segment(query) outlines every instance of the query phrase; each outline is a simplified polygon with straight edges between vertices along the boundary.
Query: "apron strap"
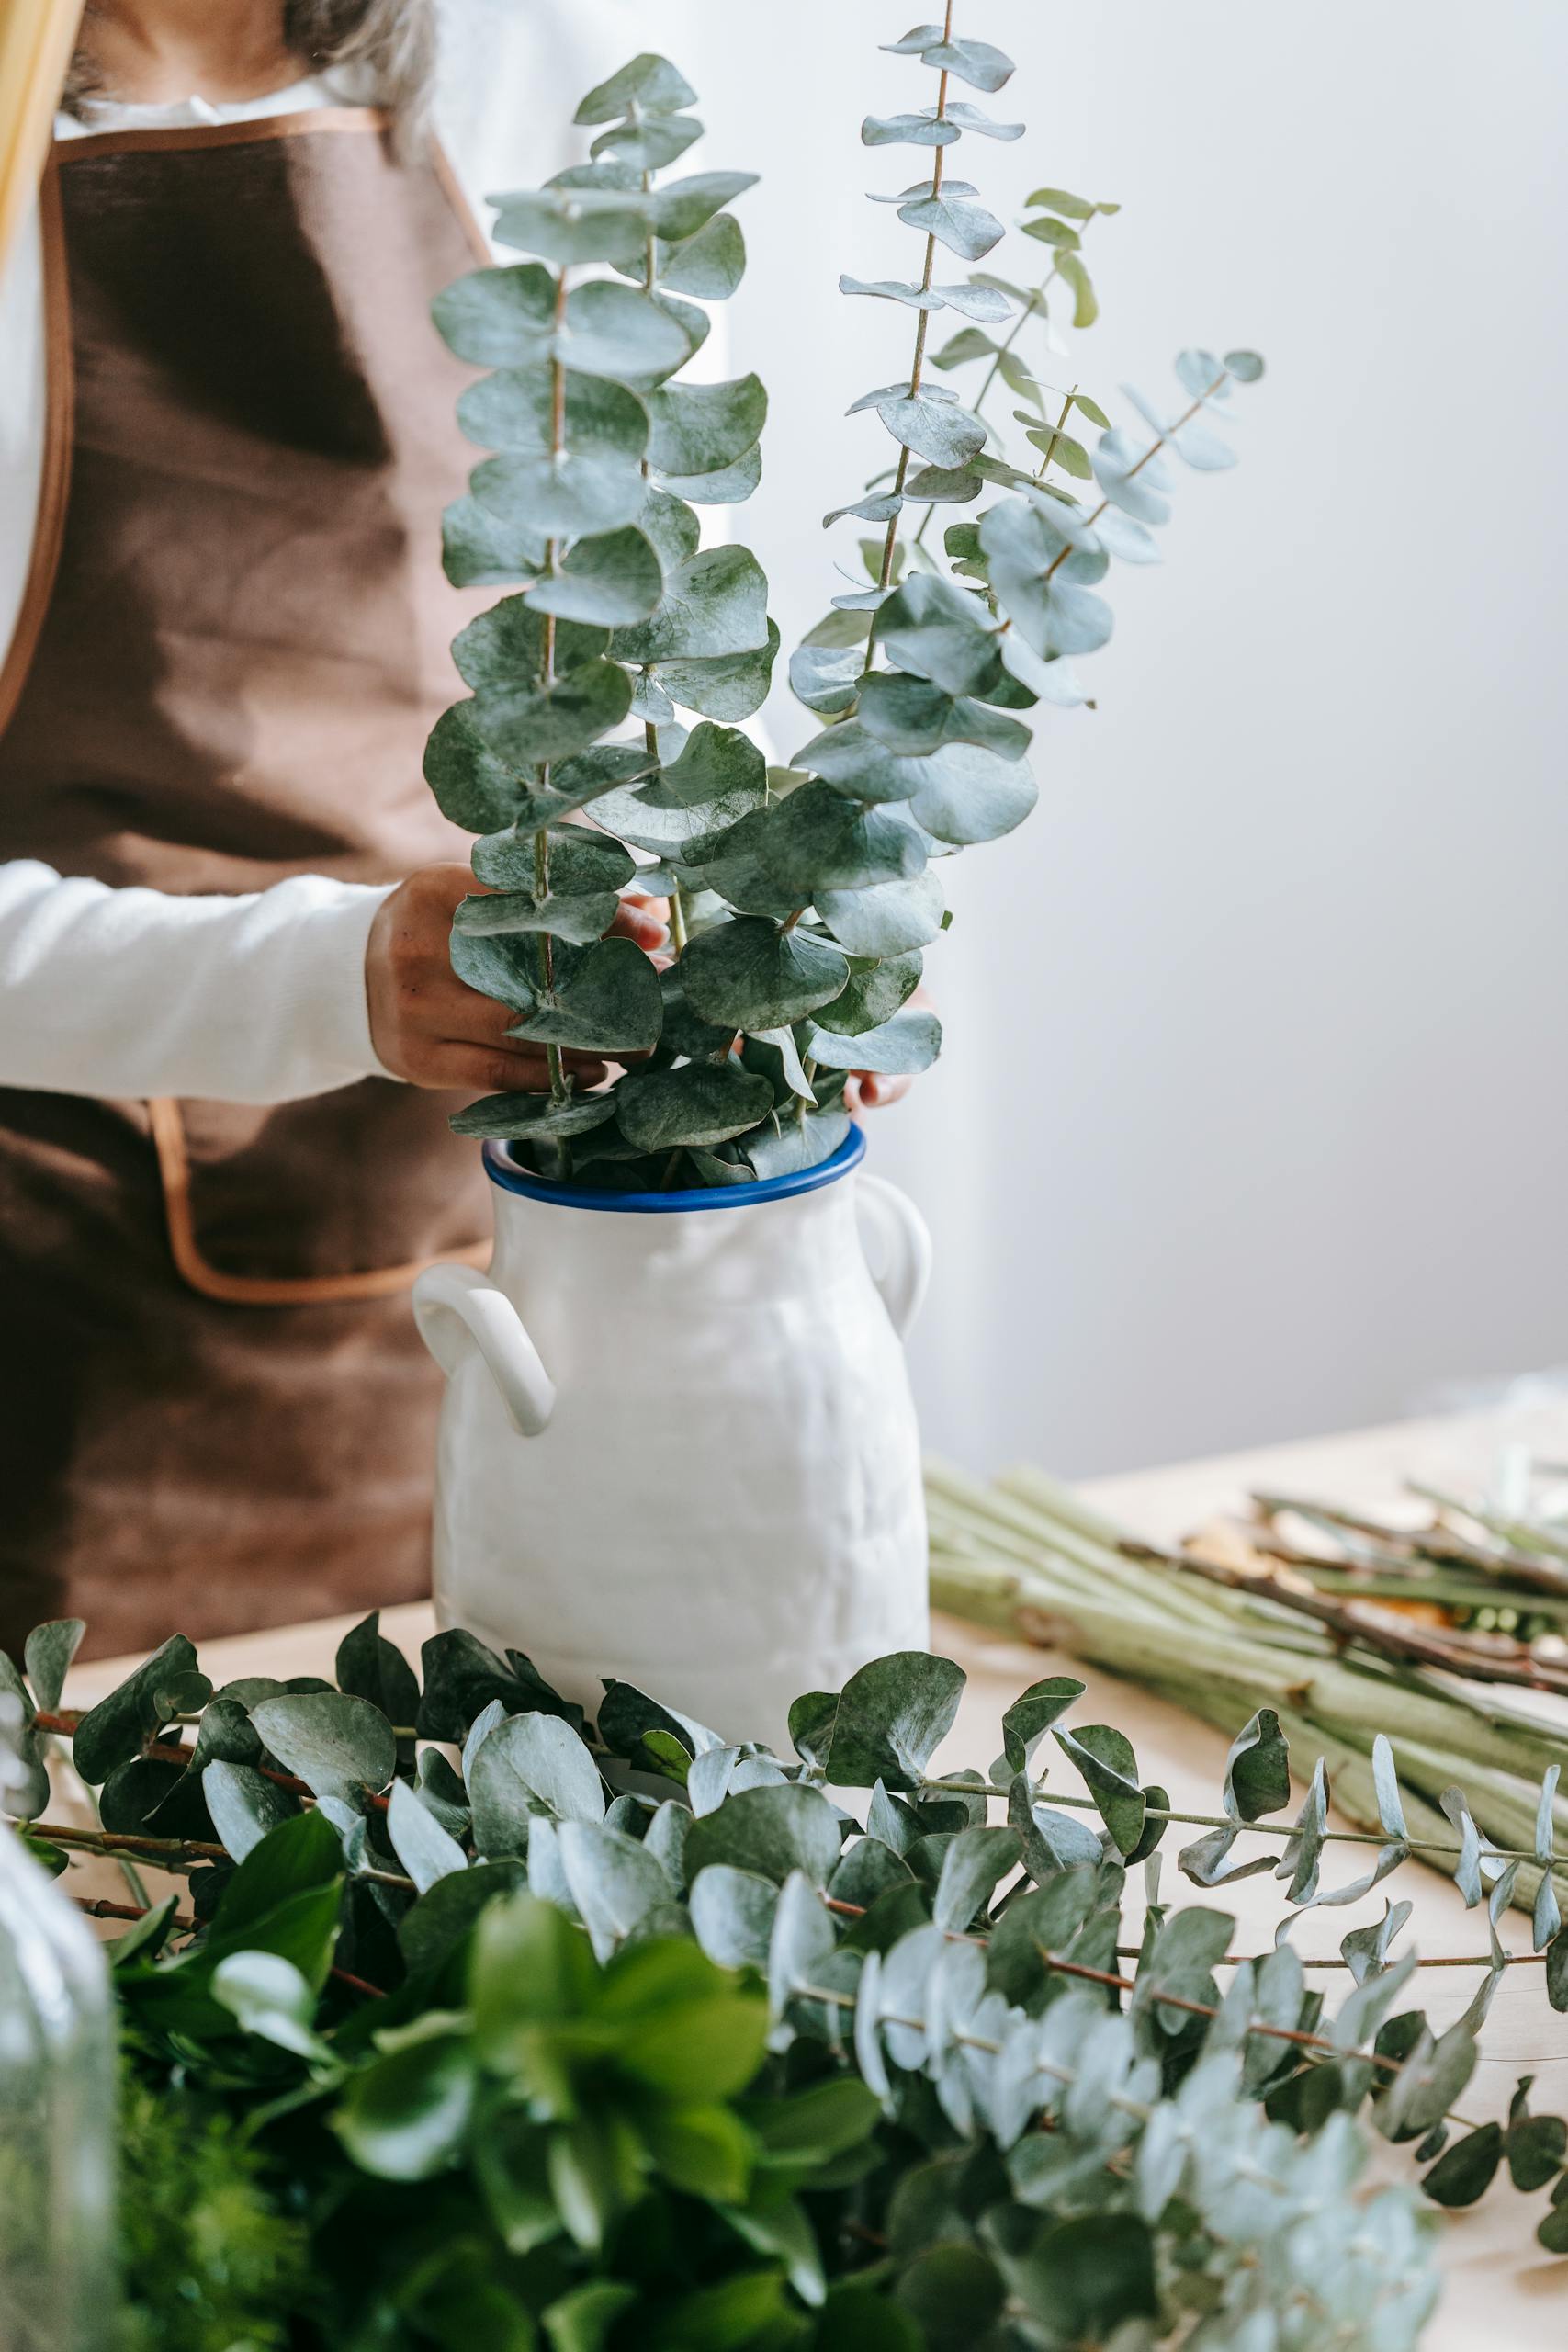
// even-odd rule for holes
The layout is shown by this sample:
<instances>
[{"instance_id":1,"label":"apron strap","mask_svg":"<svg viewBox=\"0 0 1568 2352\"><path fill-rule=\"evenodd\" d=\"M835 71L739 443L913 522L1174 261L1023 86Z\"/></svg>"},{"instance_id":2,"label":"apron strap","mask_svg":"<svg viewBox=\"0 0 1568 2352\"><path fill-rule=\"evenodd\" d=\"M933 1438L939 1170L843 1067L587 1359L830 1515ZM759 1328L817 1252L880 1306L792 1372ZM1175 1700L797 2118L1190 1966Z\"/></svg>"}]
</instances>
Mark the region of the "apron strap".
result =
<instances>
[{"instance_id":1,"label":"apron strap","mask_svg":"<svg viewBox=\"0 0 1568 2352\"><path fill-rule=\"evenodd\" d=\"M177 1272L189 1288L214 1301L238 1306L287 1306L377 1299L406 1293L425 1267L440 1261L487 1267L493 1245L490 1238L432 1257L359 1272L319 1276L265 1277L231 1274L214 1265L200 1248L192 1210L190 1166L180 1103L174 1098L154 1098L147 1103L151 1133L157 1157L171 1255Z\"/></svg>"}]
</instances>

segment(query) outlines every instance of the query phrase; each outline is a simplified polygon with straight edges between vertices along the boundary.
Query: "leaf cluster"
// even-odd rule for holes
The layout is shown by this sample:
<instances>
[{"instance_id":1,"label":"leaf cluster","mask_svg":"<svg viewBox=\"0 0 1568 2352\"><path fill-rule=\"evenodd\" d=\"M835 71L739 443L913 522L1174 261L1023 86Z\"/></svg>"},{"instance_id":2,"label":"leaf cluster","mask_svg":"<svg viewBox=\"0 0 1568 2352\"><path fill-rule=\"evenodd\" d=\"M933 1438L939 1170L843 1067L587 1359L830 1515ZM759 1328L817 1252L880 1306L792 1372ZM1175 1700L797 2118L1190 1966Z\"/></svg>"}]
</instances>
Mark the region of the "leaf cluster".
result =
<instances>
[{"instance_id":1,"label":"leaf cluster","mask_svg":"<svg viewBox=\"0 0 1568 2352\"><path fill-rule=\"evenodd\" d=\"M1057 2346L1203 2326L1206 2344L1249 2347L1283 2300L1300 2321L1291 2343L1412 2344L1435 2291L1426 2233L1408 2192L1364 2186L1365 2129L1414 2146L1434 2201L1470 2202L1505 2163L1521 2190L1552 2190L1541 2240L1556 2247L1568 2212L1568 2126L1517 2097L1507 2126L1454 2127L1502 1957L1494 1930L1509 1885L1478 1846L1496 1958L1467 2015L1439 2032L1405 1998L1416 1962L1393 1950L1409 1905L1343 1939L1350 1989L1329 2007L1291 1945L1238 1957L1229 1914L1159 1900L1157 1849L1176 1815L1116 1727L1075 1721L1081 1683L1052 1677L1007 1709L988 1768L939 1771L965 1679L952 1662L911 1652L882 1659L791 1710L792 1757L730 1741L626 1683L610 1681L592 1723L517 1651L500 1656L457 1629L430 1639L417 1676L368 1618L343 1643L336 1681L245 1679L176 1709L199 1666L167 1645L73 1729L125 1834L197 1841L189 1926L165 1903L113 1947L115 1983L138 2081L160 2100L240 2126L264 2246L268 2211L304 2223L312 2284L294 2319L297 2343L590 2345L838 2346L852 2324L874 2346ZM1233 1743L1221 1798L1226 1826L1179 1856L1201 1886L1290 1801L1289 1759L1277 1718L1261 1709ZM1321 1885L1326 1784L1321 1766L1274 1861L1295 1910L1360 1891ZM1388 1837L1364 1888L1408 1850L1386 1742L1376 1766ZM1135 1955L1126 1945L1126 1872L1143 1865L1151 1894ZM168 1754L173 1714L199 1716L183 1758ZM1568 2006L1562 1944L1546 1972L1554 2005ZM1079 1785L1050 1783L1051 1753Z\"/></svg>"},{"instance_id":2,"label":"leaf cluster","mask_svg":"<svg viewBox=\"0 0 1568 2352\"><path fill-rule=\"evenodd\" d=\"M946 917L940 862L1016 828L1038 797L1027 756L1037 705L1086 699L1068 662L1108 638L1111 609L1094 589L1111 560L1153 560L1166 447L1199 467L1229 461L1204 415L1260 362L1184 353L1177 368L1196 406L1168 424L1133 396L1155 439L1106 431L1092 459L1067 426L1069 411L1108 427L1104 412L1077 389L1054 424L1012 344L1019 324L1047 313L1043 291L950 266L979 263L1005 234L971 184L943 174L954 141L1023 134L956 91L998 92L1013 70L996 45L924 24L889 48L940 81L936 105L864 124L867 146L915 145L930 157L929 177L884 198L924 243L924 266L902 280L840 282L914 312L918 334L910 372L854 403L891 436L896 469L836 512L884 526L866 550L873 585L842 595L790 661L791 684L823 727L777 772L742 729L767 695L779 640L761 566L742 545L703 546L698 509L741 503L758 482L768 397L757 378L690 383L682 373L744 270L744 236L729 207L753 175L722 170L665 177L700 134L692 87L667 60L645 53L588 95L576 119L592 131L590 157L540 187L495 198L497 238L527 258L469 274L438 298L435 322L457 356L490 371L462 395L460 422L487 454L446 520L446 568L457 585L504 584L515 591L460 634L453 653L468 692L430 737L425 773L446 815L475 832L478 892L458 910L451 950L457 975L513 1012L513 1034L548 1049L608 1055L625 1071L604 1094L578 1101L558 1059L550 1099L496 1095L458 1116L459 1133L506 1140L535 1171L615 1189L739 1183L815 1165L844 1142L847 1073L914 1074L941 1051L940 1023L907 1004ZM939 310L965 322L931 367L985 357L1029 410L1030 469L1010 464L981 413L930 377L927 325ZM1087 325L1095 301L1078 248L1087 221L1118 208L1041 188L1024 232L1047 244ZM616 894L635 877L672 902L672 956L663 969L609 930ZM905 571L899 515L992 501L946 533L951 568ZM1084 505L1050 478L1051 468L1099 482L1099 503Z\"/></svg>"}]
</instances>

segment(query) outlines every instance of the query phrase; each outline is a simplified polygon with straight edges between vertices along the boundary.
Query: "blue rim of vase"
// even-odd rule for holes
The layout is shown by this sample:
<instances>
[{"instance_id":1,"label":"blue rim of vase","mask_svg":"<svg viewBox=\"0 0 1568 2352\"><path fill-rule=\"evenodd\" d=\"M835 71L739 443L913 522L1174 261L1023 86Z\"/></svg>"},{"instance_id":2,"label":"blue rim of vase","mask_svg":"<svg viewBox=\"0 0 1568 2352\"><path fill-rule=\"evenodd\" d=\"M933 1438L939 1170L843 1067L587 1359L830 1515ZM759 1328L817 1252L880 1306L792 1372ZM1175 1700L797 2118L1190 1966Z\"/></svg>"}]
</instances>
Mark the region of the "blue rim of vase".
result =
<instances>
[{"instance_id":1,"label":"blue rim of vase","mask_svg":"<svg viewBox=\"0 0 1568 2352\"><path fill-rule=\"evenodd\" d=\"M483 1162L490 1181L503 1190L552 1204L615 1214L679 1214L750 1206L810 1193L838 1181L856 1167L866 1151L864 1133L853 1124L844 1141L829 1157L810 1168L746 1183L656 1192L628 1193L555 1182L536 1176L512 1161L509 1143L491 1140L483 1145Z\"/></svg>"}]
</instances>

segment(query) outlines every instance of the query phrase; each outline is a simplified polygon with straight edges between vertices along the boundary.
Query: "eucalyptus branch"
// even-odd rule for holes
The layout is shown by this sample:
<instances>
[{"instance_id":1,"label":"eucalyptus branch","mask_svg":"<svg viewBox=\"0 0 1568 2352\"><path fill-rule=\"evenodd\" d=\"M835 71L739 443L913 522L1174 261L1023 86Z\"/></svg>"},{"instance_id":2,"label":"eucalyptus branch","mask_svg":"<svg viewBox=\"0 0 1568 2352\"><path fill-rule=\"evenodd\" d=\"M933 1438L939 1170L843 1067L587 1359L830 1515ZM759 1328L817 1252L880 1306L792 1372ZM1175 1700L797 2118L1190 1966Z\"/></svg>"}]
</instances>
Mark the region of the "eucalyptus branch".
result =
<instances>
[{"instance_id":1,"label":"eucalyptus branch","mask_svg":"<svg viewBox=\"0 0 1568 2352\"><path fill-rule=\"evenodd\" d=\"M1230 378L1230 369L1222 368L1221 372L1190 404L1176 422L1160 433L1126 470L1122 479L1130 481L1169 444L1185 425L1192 421ZM1086 527L1090 529L1114 502L1106 495L1083 519ZM1068 543L1045 570L1044 579L1047 584L1074 550Z\"/></svg>"},{"instance_id":2,"label":"eucalyptus branch","mask_svg":"<svg viewBox=\"0 0 1568 2352\"><path fill-rule=\"evenodd\" d=\"M15 1824L17 1832L68 1850L113 1858L123 1853L145 1858L150 1864L173 1874L211 1863L231 1863L233 1858L223 1845L206 1841L164 1838L137 1834L83 1829L73 1826L33 1821ZM406 1875L367 1866L355 1870L355 1877L405 1893L417 1893L414 1881Z\"/></svg>"},{"instance_id":3,"label":"eucalyptus branch","mask_svg":"<svg viewBox=\"0 0 1568 2352\"><path fill-rule=\"evenodd\" d=\"M1020 310L1005 338L992 356L990 365L972 404L974 414L984 419L985 404L1005 359L1010 353L1028 321L1037 314L1038 307L1046 291L1061 272L1058 264L1054 266L1037 288L1031 290L1030 299ZM913 545L921 548L937 511L934 505L928 506L915 535ZM1070 398L1063 413L1063 423L1071 406Z\"/></svg>"},{"instance_id":4,"label":"eucalyptus branch","mask_svg":"<svg viewBox=\"0 0 1568 2352\"><path fill-rule=\"evenodd\" d=\"M557 277L554 312L556 341L550 362L552 465L558 468L565 453L565 370L558 342L565 322L569 275L564 262ZM542 905L549 891L548 826L541 825L534 833L534 884L536 899ZM557 623L554 612L547 612L542 622L542 679L547 691L555 686ZM559 1044L547 1043L546 1052L552 1100L563 1103L570 1092ZM553 992L555 978L554 941L547 928L542 932L541 960L547 992ZM547 542L546 569L552 575L558 569L558 543L553 537ZM551 769L547 761L536 769L540 793L548 789ZM558 1147L565 1161L570 1161L570 1144L563 1140Z\"/></svg>"},{"instance_id":5,"label":"eucalyptus branch","mask_svg":"<svg viewBox=\"0 0 1568 2352\"><path fill-rule=\"evenodd\" d=\"M931 312L923 306L917 311L917 324L908 396L912 400L919 393ZM900 513L897 506L886 524L878 585L885 591L891 585ZM927 235L920 285L921 293L928 293L931 285L938 241L933 231ZM907 443L900 447L892 491L893 498L901 502L912 451ZM941 142L934 144L930 196L934 202L941 195L946 147ZM940 72L935 122L946 122L950 75L945 67ZM946 0L942 36L943 44L951 43L954 0ZM874 616L867 645L866 666L868 673L874 661L876 635Z\"/></svg>"}]
</instances>

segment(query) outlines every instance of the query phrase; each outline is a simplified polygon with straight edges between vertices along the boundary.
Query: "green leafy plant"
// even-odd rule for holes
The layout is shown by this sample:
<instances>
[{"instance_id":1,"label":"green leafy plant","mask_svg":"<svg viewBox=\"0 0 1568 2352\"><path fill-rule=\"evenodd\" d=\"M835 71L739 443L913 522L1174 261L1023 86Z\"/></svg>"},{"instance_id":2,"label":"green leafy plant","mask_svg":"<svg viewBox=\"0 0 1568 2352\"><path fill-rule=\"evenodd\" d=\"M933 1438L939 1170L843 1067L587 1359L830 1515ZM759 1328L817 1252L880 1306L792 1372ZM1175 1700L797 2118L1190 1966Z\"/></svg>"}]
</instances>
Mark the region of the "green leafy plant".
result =
<instances>
[{"instance_id":1,"label":"green leafy plant","mask_svg":"<svg viewBox=\"0 0 1568 2352\"><path fill-rule=\"evenodd\" d=\"M23 1824L58 1857L123 1853L186 1883L151 1908L89 1898L87 1909L130 1923L110 1951L132 2079L127 2170L139 2307L201 2346L207 2308L254 2310L254 2341L284 2312L289 2346L787 2346L1086 2347L1091 2344L1393 2347L1415 2342L1436 2293L1427 2224L1410 2189L1366 2184L1368 2130L1413 2147L1433 2202L1472 2202L1505 2165L1521 2192L1551 2191L1539 2236L1556 2251L1568 2233L1568 2123L1529 2111L1527 2078L1506 2124L1463 2114L1489 1999L1506 1964L1495 1931L1519 1863L1467 1830L1464 1870L1490 1878L1491 1967L1463 2018L1438 2032L1409 2000L1418 1961L1397 1948L1407 1905L1343 1938L1344 1994L1329 1998L1289 1939L1295 1916L1345 1900L1321 1761L1289 1824L1290 1758L1279 1713L1261 1707L1234 1739L1216 1815L1173 1808L1115 1726L1076 1720L1083 1685L1065 1676L1034 1683L1004 1712L988 1768L938 1769L965 1679L949 1660L902 1653L795 1705L792 1757L729 1742L626 1683L611 1681L592 1723L528 1661L454 1629L429 1640L417 1676L368 1618L341 1645L337 1678L210 1685L177 1638L83 1717L6 1665L28 1702L20 1741L68 1740L99 1782L103 1827ZM1271 1948L1239 1951L1228 1913L1161 1898L1162 1843L1180 1821L1204 1831L1176 1860L1199 1889L1273 1864L1286 1914ZM242 2216L232 2270L222 2279L159 2201L202 2210L175 2137L207 2165L207 2204ZM1387 1741L1371 1754L1383 1833L1365 1889L1415 1851ZM32 1655L70 1654L73 1626L42 1630ZM1568 2006L1568 1972L1547 1955L1552 2002ZM1126 1916L1133 1871L1146 1878L1143 1915Z\"/></svg>"},{"instance_id":2,"label":"green leafy plant","mask_svg":"<svg viewBox=\"0 0 1568 2352\"><path fill-rule=\"evenodd\" d=\"M454 641L468 693L431 735L425 773L446 815L474 832L477 891L457 910L451 952L457 975L516 1013L513 1035L546 1046L553 1080L548 1095L498 1094L457 1114L460 1134L508 1138L536 1171L622 1189L739 1183L816 1164L844 1141L848 1072L914 1073L939 1053L940 1023L914 1004L925 948L946 925L941 861L1017 827L1037 798L1027 758L1036 708L1087 699L1070 662L1108 640L1112 610L1098 589L1111 561L1153 562L1168 505L1166 452L1201 469L1234 462L1213 424L1234 387L1262 373L1256 354L1184 351L1171 403L1127 393L1141 425L1126 433L1078 386L1053 390L1025 367L1015 344L1061 278L1080 327L1098 314L1081 249L1088 222L1117 209L1047 187L1032 196L1022 230L1053 255L1041 284L1022 288L981 268L1005 228L944 164L955 141L1021 136L958 90L999 91L1014 69L993 44L954 34L952 8L886 46L935 90L935 102L863 124L867 148L915 148L930 164L925 178L883 196L920 242L919 277L840 285L916 314L908 372L853 403L891 438L892 466L825 521L869 523L868 584L840 594L789 663L795 695L822 724L783 770L743 730L768 694L779 642L761 565L739 544L703 547L698 509L741 503L758 482L767 397L757 377L690 383L682 374L744 269L743 232L728 207L755 175L725 170L667 177L701 131L688 82L662 57L641 55L585 97L576 119L592 131L590 156L538 189L496 198L496 236L529 259L470 273L438 298L435 322L456 354L491 371L461 396L460 422L487 455L446 517L446 568L453 582L514 588ZM670 900L672 954L662 967L606 929L632 876ZM576 1048L631 1064L607 1091L577 1094L562 1056ZM1021 463L981 408L997 380L1023 404ZM975 407L932 377L985 362ZM943 533L944 561L925 546L933 514L972 508ZM928 333L938 311L963 323L928 359Z\"/></svg>"}]
</instances>

